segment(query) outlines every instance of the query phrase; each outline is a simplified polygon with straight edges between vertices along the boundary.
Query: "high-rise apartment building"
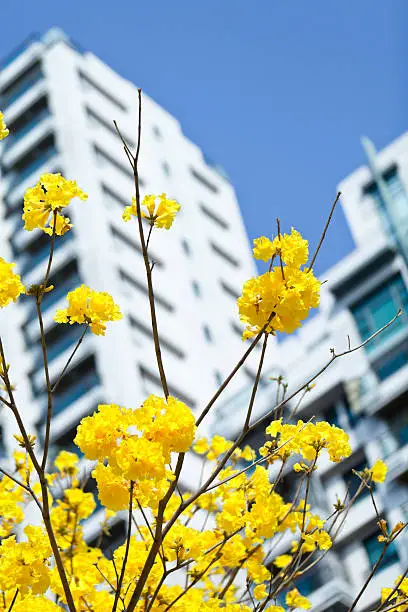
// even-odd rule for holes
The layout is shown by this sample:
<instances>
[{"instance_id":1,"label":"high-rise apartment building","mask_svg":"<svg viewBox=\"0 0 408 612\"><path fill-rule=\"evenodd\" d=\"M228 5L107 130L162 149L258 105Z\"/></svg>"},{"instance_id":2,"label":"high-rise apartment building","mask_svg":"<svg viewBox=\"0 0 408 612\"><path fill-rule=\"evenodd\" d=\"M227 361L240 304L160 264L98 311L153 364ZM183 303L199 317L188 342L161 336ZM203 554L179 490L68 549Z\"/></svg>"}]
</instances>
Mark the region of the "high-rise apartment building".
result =
<instances>
[{"instance_id":1,"label":"high-rise apartment building","mask_svg":"<svg viewBox=\"0 0 408 612\"><path fill-rule=\"evenodd\" d=\"M356 346L389 322L400 308L404 312L390 327L358 351L338 359L318 378L316 387L306 394L297 410L297 417L305 419L315 415L318 420L326 420L343 428L349 433L353 454L339 465L322 462L312 481L311 502L323 517L330 515L337 497L343 499L350 484L349 495L353 495L360 483L352 470L360 470L382 457L389 471L385 484L376 486L375 496L379 513L391 525L408 520L408 218L408 132L377 154L370 140L362 140L368 163L354 172L341 183L342 203L357 248L321 277L328 281L322 288L321 311L294 336L279 344L279 349L266 366L275 377L282 373L289 383L288 394L302 386L330 360L330 347L338 353L348 349L348 335L352 346ZM376 515L367 489L357 500L333 549L315 569L296 583L302 593L309 596L315 611L343 612L347 609L364 583L382 551ZM375 610L382 586L392 586L394 581L408 566L408 536L404 533L389 548L376 574L357 606L358 610ZM214 432L233 438L243 420L251 389L247 387L219 407ZM276 391L272 382L260 389L255 405L254 417L261 417L274 407ZM289 466L284 474L281 491L292 496L296 487L296 476ZM264 425L247 440L257 448L264 442ZM288 404L288 414L296 407L297 397Z\"/></svg>"},{"instance_id":2,"label":"high-rise apartment building","mask_svg":"<svg viewBox=\"0 0 408 612\"><path fill-rule=\"evenodd\" d=\"M91 53L82 51L59 30L50 30L44 37L32 37L0 65L0 104L11 134L1 145L1 256L13 261L27 286L43 281L50 245L49 237L40 231L25 232L21 218L24 191L36 183L42 172L61 172L65 177L74 179L89 196L88 202L73 201L68 213L75 227L57 242L50 279L56 288L42 300L51 379L56 380L82 332L78 326L58 325L53 320L55 310L63 306L66 292L84 283L99 291L109 291L123 311L123 320L110 325L105 338L88 334L54 395L53 449L70 448L78 420L93 411L98 403L115 403L135 407L150 393L162 394L153 345L144 269L136 222L125 224L120 216L134 193L133 173L113 124L114 118L133 150L137 133L138 94L136 86L122 78ZM226 376L242 352L241 329L237 317L236 298L245 279L253 275L255 270L234 190L222 170L209 161L183 133L179 122L148 96L144 94L140 172L142 193L166 193L183 205L170 232L153 231L149 256L155 263L153 273L160 338L170 391L198 412ZM0 329L12 368L12 377L17 386L17 398L29 430L42 431L47 401L34 298L26 297L1 312ZM0 417L1 442L4 453L14 430L4 411ZM250 363L231 385L231 390L253 376Z\"/></svg>"}]
</instances>

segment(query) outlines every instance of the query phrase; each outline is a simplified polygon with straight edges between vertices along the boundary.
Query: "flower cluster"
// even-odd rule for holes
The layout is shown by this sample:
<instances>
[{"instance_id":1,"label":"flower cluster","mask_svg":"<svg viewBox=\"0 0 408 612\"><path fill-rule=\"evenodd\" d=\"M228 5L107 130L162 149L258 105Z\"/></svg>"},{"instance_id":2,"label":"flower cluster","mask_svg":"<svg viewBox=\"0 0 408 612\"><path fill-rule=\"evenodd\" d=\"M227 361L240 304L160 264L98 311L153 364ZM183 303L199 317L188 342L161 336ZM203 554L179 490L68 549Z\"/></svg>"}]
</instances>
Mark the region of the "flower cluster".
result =
<instances>
[{"instance_id":1,"label":"flower cluster","mask_svg":"<svg viewBox=\"0 0 408 612\"><path fill-rule=\"evenodd\" d=\"M293 333L307 317L311 308L315 308L319 305L320 295L320 283L311 270L300 268L306 263L308 256L308 242L301 237L299 233L292 229L291 235L279 236L272 241L264 236L255 240L254 254L257 259L271 260L270 270L262 275L247 280L244 284L241 297L238 298L238 308L241 321L247 326L243 335L244 339L252 337L264 329L266 333L274 333L278 331L286 333ZM272 265L277 256L280 260L280 265Z\"/></svg>"},{"instance_id":2,"label":"flower cluster","mask_svg":"<svg viewBox=\"0 0 408 612\"><path fill-rule=\"evenodd\" d=\"M0 110L0 141L7 137L9 135L9 131L6 126L3 113Z\"/></svg>"},{"instance_id":3,"label":"flower cluster","mask_svg":"<svg viewBox=\"0 0 408 612\"><path fill-rule=\"evenodd\" d=\"M398 612L406 612L407 608L408 590L408 577L399 576L395 581L394 588L388 587L381 589L381 602L385 609L392 609Z\"/></svg>"},{"instance_id":4,"label":"flower cluster","mask_svg":"<svg viewBox=\"0 0 408 612\"><path fill-rule=\"evenodd\" d=\"M158 228L170 229L174 220L176 213L180 210L180 206L175 200L167 198L166 194L164 193L158 196L154 195L145 195L141 204L147 211L141 210L141 216L147 219L150 224ZM137 216L137 212L136 199L133 197L131 205L126 207L123 213L123 220L126 222L130 220L132 216ZM157 198L159 201L157 204Z\"/></svg>"},{"instance_id":5,"label":"flower cluster","mask_svg":"<svg viewBox=\"0 0 408 612\"><path fill-rule=\"evenodd\" d=\"M271 462L278 459L285 460L292 455L298 454L308 461L316 461L323 449L327 450L331 462L338 462L351 455L352 450L349 443L348 434L341 429L324 421L315 423L299 420L296 425L284 424L281 418L272 422L265 430L274 440L267 442L260 450L261 455L268 458ZM301 471L309 466L297 463L294 467L295 471Z\"/></svg>"},{"instance_id":6,"label":"flower cluster","mask_svg":"<svg viewBox=\"0 0 408 612\"><path fill-rule=\"evenodd\" d=\"M116 511L126 508L129 502L129 492L130 482L134 482L134 496L141 505L155 507L165 493L174 475L167 467L171 461L171 453L185 453L191 446L195 432L195 419L190 409L181 401L173 397L165 399L151 394L139 409L122 408L116 405L99 405L97 413L82 420L79 426L75 442L87 458L99 461L94 470L94 476L97 481L100 500L106 507Z\"/></svg>"},{"instance_id":7,"label":"flower cluster","mask_svg":"<svg viewBox=\"0 0 408 612\"><path fill-rule=\"evenodd\" d=\"M61 211L68 206L73 198L78 197L85 202L88 196L77 185L75 181L66 179L59 173L54 174L50 173L46 173L40 176L40 179L35 186L26 190L24 198L24 207L22 217L25 223L24 228L29 231L38 228L42 230L47 234L52 235L55 224L55 235L64 235L72 226L69 218L62 215Z\"/></svg>"},{"instance_id":8,"label":"flower cluster","mask_svg":"<svg viewBox=\"0 0 408 612\"><path fill-rule=\"evenodd\" d=\"M25 293L25 288L21 281L20 276L13 272L14 263L7 263L4 259L0 257L0 308L4 307L12 301L16 301L20 294Z\"/></svg>"},{"instance_id":9,"label":"flower cluster","mask_svg":"<svg viewBox=\"0 0 408 612\"><path fill-rule=\"evenodd\" d=\"M57 310L56 314L54 318L57 323L67 323L72 324L76 323L89 325L92 332L96 335L105 335L106 327L106 323L111 321L120 320L122 317L119 307L108 293L95 291L84 285L82 285L67 294L68 308Z\"/></svg>"}]
</instances>

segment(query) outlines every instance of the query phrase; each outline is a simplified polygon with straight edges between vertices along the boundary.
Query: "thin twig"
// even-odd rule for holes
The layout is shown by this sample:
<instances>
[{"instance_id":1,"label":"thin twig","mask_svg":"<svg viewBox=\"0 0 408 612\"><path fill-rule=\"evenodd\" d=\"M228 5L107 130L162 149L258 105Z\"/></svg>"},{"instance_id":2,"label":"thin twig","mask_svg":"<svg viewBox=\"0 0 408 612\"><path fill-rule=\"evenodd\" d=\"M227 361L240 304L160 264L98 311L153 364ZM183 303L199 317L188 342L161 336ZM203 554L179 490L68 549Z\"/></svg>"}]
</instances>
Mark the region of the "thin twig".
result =
<instances>
[{"instance_id":1,"label":"thin twig","mask_svg":"<svg viewBox=\"0 0 408 612\"><path fill-rule=\"evenodd\" d=\"M70 364L81 344L89 327L88 323L87 325L86 323L85 328L80 337L74 349L66 363L61 373L53 386L51 390L53 394L54 393L60 383L68 368Z\"/></svg>"},{"instance_id":2,"label":"thin twig","mask_svg":"<svg viewBox=\"0 0 408 612\"><path fill-rule=\"evenodd\" d=\"M133 497L134 482L130 480L129 497L129 503L128 526L125 551L120 575L115 595L114 606L113 604L112 612L115 612L116 610L121 593L122 585L124 578L130 546L131 535L132 521Z\"/></svg>"},{"instance_id":3,"label":"thin twig","mask_svg":"<svg viewBox=\"0 0 408 612\"><path fill-rule=\"evenodd\" d=\"M330 213L325 225L324 229L317 247L314 253L311 261L308 267L307 273L312 269L320 249L324 240L334 212L336 206L341 195L341 192L338 192L330 211Z\"/></svg>"}]
</instances>

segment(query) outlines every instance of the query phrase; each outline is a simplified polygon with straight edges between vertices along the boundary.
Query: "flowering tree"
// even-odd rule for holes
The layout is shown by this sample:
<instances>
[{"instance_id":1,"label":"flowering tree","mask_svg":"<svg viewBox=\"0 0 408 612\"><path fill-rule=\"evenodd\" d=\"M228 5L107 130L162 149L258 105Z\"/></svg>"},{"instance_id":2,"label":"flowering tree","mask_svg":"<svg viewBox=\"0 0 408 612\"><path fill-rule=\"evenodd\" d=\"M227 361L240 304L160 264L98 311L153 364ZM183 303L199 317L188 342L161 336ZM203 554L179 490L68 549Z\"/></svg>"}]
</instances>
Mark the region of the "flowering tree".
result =
<instances>
[{"instance_id":1,"label":"flowering tree","mask_svg":"<svg viewBox=\"0 0 408 612\"><path fill-rule=\"evenodd\" d=\"M80 339L56 383L51 385L42 315L42 300L54 287L49 284L55 241L72 227L64 212L74 198L87 199L76 183L57 174L45 174L25 193L23 218L27 232L39 228L50 236L50 253L42 284L25 288L13 265L0 258L0 307L5 307L25 292L35 301L40 331L48 404L43 448L25 427L13 388L13 368L7 363L6 348L0 341L1 403L18 425L14 470L0 469L0 609L17 612L68 610L72 612L159 612L176 611L282 612L297 608L310 609L310 602L298 590L295 583L325 556L335 540L353 502L363 490L368 489L376 509L371 484L384 481L387 469L381 460L355 475L360 481L355 496L336 501L330 517L319 517L310 506L309 484L321 456L326 453L330 461L339 462L352 453L345 431L326 422L295 421L283 411L285 404L311 382L280 402L260 421L253 421L252 413L269 336L278 332L291 334L319 303L320 283L312 272L318 249L309 261L308 242L295 230L283 235L279 226L274 240L262 236L254 241L254 257L270 263L267 272L245 282L238 305L240 319L245 325L244 340L252 340L242 358L196 419L186 404L170 395L160 350L149 249L150 234L158 228L170 229L180 206L165 195L140 197L138 167L141 136L141 94L139 90L139 120L137 149L135 155L121 137L135 180L135 196L123 214L123 221L137 224L144 260L155 349L163 396L150 395L139 408L105 405L79 423L75 443L86 458L94 462L92 476L96 479L99 499L106 512L101 532L109 532L109 523L117 512L127 513L127 539L108 560L98 546L90 546L84 539L82 523L96 510L93 494L84 491L87 474L78 455L62 450L51 466L48 459L54 394L86 332L104 336L108 324L121 318L120 308L111 296L82 285L67 294L67 308L55 312L56 323L83 326ZM199 436L198 429L216 401L259 341L262 345L257 373L240 436L233 442L217 436L209 440ZM186 453L192 450L203 458L202 480L194 491L182 493L179 486ZM393 587L385 588L377 612L408 607L408 568ZM388 548L405 527L402 523L390 527L377 513L383 552L350 609L354 609ZM294 456L299 489L292 499L284 499L278 492L281 476ZM249 433L264 422L268 441L257 451L244 444ZM39 522L21 529L28 503L38 510ZM288 535L292 541L285 550L279 550L279 542ZM0 113L0 139L9 134ZM333 352L329 364L358 347L339 354ZM278 466L272 479L270 467Z\"/></svg>"}]
</instances>

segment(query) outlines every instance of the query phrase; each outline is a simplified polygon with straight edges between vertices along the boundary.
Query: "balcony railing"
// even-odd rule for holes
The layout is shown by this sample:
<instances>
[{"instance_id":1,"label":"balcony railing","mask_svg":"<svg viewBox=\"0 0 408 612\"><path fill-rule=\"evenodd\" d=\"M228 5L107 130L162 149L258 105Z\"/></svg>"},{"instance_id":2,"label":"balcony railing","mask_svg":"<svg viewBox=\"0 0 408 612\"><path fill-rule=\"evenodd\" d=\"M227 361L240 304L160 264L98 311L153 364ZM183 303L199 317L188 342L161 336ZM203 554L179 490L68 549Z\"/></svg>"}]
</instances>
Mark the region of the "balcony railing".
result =
<instances>
[{"instance_id":1,"label":"balcony railing","mask_svg":"<svg viewBox=\"0 0 408 612\"><path fill-rule=\"evenodd\" d=\"M3 94L0 98L3 109L9 106L13 103L21 96L25 93L38 82L43 79L43 75L40 69L33 74L19 84L8 94Z\"/></svg>"},{"instance_id":2,"label":"balcony railing","mask_svg":"<svg viewBox=\"0 0 408 612\"><path fill-rule=\"evenodd\" d=\"M54 304L62 297L75 287L80 285L82 281L78 274L74 274L68 278L62 284L57 286L49 293L45 294L42 303L42 309L43 313L47 310ZM27 317L28 322L34 319L37 315L37 310L35 304L30 307Z\"/></svg>"},{"instance_id":3,"label":"balcony railing","mask_svg":"<svg viewBox=\"0 0 408 612\"><path fill-rule=\"evenodd\" d=\"M50 111L45 107L41 112L36 115L22 128L16 132L13 132L11 128L8 138L4 140L3 150L4 152L11 148L15 144L19 141L35 127L44 119L51 116Z\"/></svg>"},{"instance_id":4,"label":"balcony railing","mask_svg":"<svg viewBox=\"0 0 408 612\"><path fill-rule=\"evenodd\" d=\"M12 190L44 164L58 153L58 152L55 146L52 146L47 149L40 155L36 158L31 161L23 170L19 171L14 171L7 175L8 181L9 179L8 185L7 192L5 197L7 198Z\"/></svg>"},{"instance_id":5,"label":"balcony railing","mask_svg":"<svg viewBox=\"0 0 408 612\"><path fill-rule=\"evenodd\" d=\"M21 271L24 275L33 269L42 261L47 259L49 255L50 251L50 244L44 244L44 246L35 253L31 255L27 252L24 253L23 258L23 262L21 266ZM61 239L55 241L54 253L60 249L66 242L72 240L72 236L70 232Z\"/></svg>"},{"instance_id":6,"label":"balcony railing","mask_svg":"<svg viewBox=\"0 0 408 612\"><path fill-rule=\"evenodd\" d=\"M53 403L53 409L54 415L58 414L78 400L100 384L99 376L95 372L91 372L60 394L54 396ZM44 403L43 411L46 412L48 404Z\"/></svg>"},{"instance_id":7,"label":"balcony railing","mask_svg":"<svg viewBox=\"0 0 408 612\"><path fill-rule=\"evenodd\" d=\"M3 58L0 62L0 69L3 70L7 67L25 51L31 46L31 44L40 40L41 39L39 34L33 34L27 38L7 56Z\"/></svg>"},{"instance_id":8,"label":"balcony railing","mask_svg":"<svg viewBox=\"0 0 408 612\"><path fill-rule=\"evenodd\" d=\"M79 339L80 335L80 331L78 327L69 327L67 332L53 344L47 347L47 356L48 362L51 362L71 346L73 347ZM35 362L34 371L35 372L43 368L42 357L42 350L40 346L40 339L33 354Z\"/></svg>"}]
</instances>

